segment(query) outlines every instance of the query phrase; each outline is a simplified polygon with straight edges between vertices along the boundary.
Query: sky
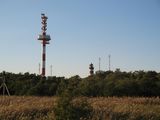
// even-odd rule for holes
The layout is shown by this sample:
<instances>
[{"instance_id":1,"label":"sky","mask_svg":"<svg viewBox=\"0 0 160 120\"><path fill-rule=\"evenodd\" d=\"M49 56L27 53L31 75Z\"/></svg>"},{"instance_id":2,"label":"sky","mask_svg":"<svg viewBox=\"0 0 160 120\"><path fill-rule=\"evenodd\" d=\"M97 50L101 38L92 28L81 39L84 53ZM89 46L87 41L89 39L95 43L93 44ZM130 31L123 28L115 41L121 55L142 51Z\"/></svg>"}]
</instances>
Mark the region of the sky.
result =
<instances>
[{"instance_id":1,"label":"sky","mask_svg":"<svg viewBox=\"0 0 160 120\"><path fill-rule=\"evenodd\" d=\"M39 65L37 64L41 63L41 56L42 46L36 37L41 33L41 13L45 13L48 17L47 26L47 34L50 34L51 38L50 44L47 47L47 56L46 69L47 75L51 75L50 70L50 66L53 65L52 72L52 76L61 76L70 77L76 75L80 75L81 77L85 77L89 75L89 65L92 61L95 67L95 71L99 70L99 56L101 59L101 70L107 71L109 67L108 63L109 59L107 55L111 54L111 70L115 71L118 67L123 71L130 71L143 70L145 71L152 70L160 72L160 0L0 0L0 67L0 71L4 70L10 72L17 73L21 72L22 73L29 72L38 74Z\"/></svg>"}]
</instances>

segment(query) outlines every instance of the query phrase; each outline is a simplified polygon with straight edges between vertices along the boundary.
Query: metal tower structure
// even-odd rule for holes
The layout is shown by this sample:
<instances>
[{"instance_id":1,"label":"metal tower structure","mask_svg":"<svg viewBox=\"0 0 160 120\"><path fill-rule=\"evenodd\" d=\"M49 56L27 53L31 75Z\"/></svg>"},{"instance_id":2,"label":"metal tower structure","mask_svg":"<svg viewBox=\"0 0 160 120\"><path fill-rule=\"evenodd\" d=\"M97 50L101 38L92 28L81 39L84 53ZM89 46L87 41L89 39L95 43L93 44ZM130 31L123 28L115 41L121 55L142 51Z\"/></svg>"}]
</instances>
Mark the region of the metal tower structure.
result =
<instances>
[{"instance_id":1,"label":"metal tower structure","mask_svg":"<svg viewBox=\"0 0 160 120\"><path fill-rule=\"evenodd\" d=\"M41 73L40 72L41 64L39 63L38 73L40 76Z\"/></svg>"},{"instance_id":2,"label":"metal tower structure","mask_svg":"<svg viewBox=\"0 0 160 120\"><path fill-rule=\"evenodd\" d=\"M111 60L111 55L108 55L109 59L109 72L111 69L111 63L110 58Z\"/></svg>"},{"instance_id":3,"label":"metal tower structure","mask_svg":"<svg viewBox=\"0 0 160 120\"><path fill-rule=\"evenodd\" d=\"M53 66L51 64L50 69L50 73L52 77L52 70Z\"/></svg>"},{"instance_id":4,"label":"metal tower structure","mask_svg":"<svg viewBox=\"0 0 160 120\"><path fill-rule=\"evenodd\" d=\"M101 58L99 56L99 72L101 69Z\"/></svg>"},{"instance_id":5,"label":"metal tower structure","mask_svg":"<svg viewBox=\"0 0 160 120\"><path fill-rule=\"evenodd\" d=\"M38 36L38 40L40 40L42 44L42 74L41 72L42 77L45 77L46 70L45 72L46 68L45 70L46 64L46 44L49 44L50 39L51 41L50 35L48 35L46 34L47 26L47 21L48 17L46 16L44 15L46 14L41 14L42 23L41 21L42 25L42 26L41 30L42 28L42 33Z\"/></svg>"},{"instance_id":6,"label":"metal tower structure","mask_svg":"<svg viewBox=\"0 0 160 120\"><path fill-rule=\"evenodd\" d=\"M90 75L91 77L94 73L94 68L92 62L89 66L90 71Z\"/></svg>"},{"instance_id":7,"label":"metal tower structure","mask_svg":"<svg viewBox=\"0 0 160 120\"><path fill-rule=\"evenodd\" d=\"M10 93L5 82L6 81L5 76L5 71L3 71L3 75L2 80L3 78L2 85L1 83L0 90L2 87L3 91L3 97L5 95L5 91L7 91L8 96L10 96Z\"/></svg>"}]
</instances>

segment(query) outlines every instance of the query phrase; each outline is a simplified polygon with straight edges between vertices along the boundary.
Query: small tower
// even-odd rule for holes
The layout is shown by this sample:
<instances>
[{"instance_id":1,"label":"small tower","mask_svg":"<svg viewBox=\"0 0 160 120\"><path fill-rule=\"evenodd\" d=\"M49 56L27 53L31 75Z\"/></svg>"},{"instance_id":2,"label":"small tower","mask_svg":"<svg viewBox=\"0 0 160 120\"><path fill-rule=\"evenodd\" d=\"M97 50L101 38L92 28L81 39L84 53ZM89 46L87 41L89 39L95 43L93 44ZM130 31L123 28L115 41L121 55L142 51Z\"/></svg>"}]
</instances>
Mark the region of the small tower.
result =
<instances>
[{"instance_id":1,"label":"small tower","mask_svg":"<svg viewBox=\"0 0 160 120\"><path fill-rule=\"evenodd\" d=\"M3 73L3 77L0 77L3 79L2 84L1 83L0 90L2 87L3 91L3 96L5 96L5 92L6 90L9 97L10 95L10 93L6 84L6 75L4 70Z\"/></svg>"},{"instance_id":2,"label":"small tower","mask_svg":"<svg viewBox=\"0 0 160 120\"><path fill-rule=\"evenodd\" d=\"M93 76L94 72L94 68L92 62L89 66L90 72L90 76Z\"/></svg>"},{"instance_id":3,"label":"small tower","mask_svg":"<svg viewBox=\"0 0 160 120\"><path fill-rule=\"evenodd\" d=\"M42 23L41 21L42 25L42 29L41 27L42 31L42 33L38 36L38 40L40 40L42 44L42 74L41 72L42 77L45 77L45 74L46 70L45 72L46 67L45 69L46 65L46 44L49 44L50 39L51 41L50 35L48 35L46 34L47 26L47 21L48 17L46 16L44 15L46 14L41 14Z\"/></svg>"}]
</instances>

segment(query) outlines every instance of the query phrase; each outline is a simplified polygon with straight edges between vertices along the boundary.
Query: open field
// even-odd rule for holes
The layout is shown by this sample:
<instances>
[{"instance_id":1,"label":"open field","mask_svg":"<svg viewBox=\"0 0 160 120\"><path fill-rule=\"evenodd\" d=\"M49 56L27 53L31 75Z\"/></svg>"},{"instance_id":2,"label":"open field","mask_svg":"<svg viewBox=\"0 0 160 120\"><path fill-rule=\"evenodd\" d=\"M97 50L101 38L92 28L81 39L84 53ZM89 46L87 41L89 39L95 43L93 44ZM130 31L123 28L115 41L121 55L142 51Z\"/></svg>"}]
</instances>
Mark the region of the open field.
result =
<instances>
[{"instance_id":1,"label":"open field","mask_svg":"<svg viewBox=\"0 0 160 120\"><path fill-rule=\"evenodd\" d=\"M90 103L93 108L93 111L92 120L160 120L160 98L136 98L126 97L122 98L112 97L98 97L96 98L87 98L89 103ZM29 96L21 97L16 96L6 97L2 97L1 95L0 100L0 120L54 120L54 114L53 109L56 102L56 97L33 97ZM82 99L83 98L79 98L74 101L78 100L78 101Z\"/></svg>"}]
</instances>

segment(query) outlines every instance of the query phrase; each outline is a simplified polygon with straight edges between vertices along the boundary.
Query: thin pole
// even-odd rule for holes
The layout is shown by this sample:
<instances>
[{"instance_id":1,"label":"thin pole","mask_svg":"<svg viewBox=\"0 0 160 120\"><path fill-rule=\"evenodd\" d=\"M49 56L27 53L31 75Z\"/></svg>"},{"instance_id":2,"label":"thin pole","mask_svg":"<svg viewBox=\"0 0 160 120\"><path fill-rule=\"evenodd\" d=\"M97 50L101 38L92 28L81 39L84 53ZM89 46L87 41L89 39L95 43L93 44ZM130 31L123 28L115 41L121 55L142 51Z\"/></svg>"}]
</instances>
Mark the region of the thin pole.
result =
<instances>
[{"instance_id":1,"label":"thin pole","mask_svg":"<svg viewBox=\"0 0 160 120\"><path fill-rule=\"evenodd\" d=\"M50 72L52 77L52 64L50 67Z\"/></svg>"},{"instance_id":2,"label":"thin pole","mask_svg":"<svg viewBox=\"0 0 160 120\"><path fill-rule=\"evenodd\" d=\"M7 91L8 96L10 96L9 90L8 89L5 83L4 85Z\"/></svg>"},{"instance_id":3,"label":"thin pole","mask_svg":"<svg viewBox=\"0 0 160 120\"><path fill-rule=\"evenodd\" d=\"M109 57L109 72L111 69L110 63L111 65L110 61L111 55L107 56Z\"/></svg>"},{"instance_id":4,"label":"thin pole","mask_svg":"<svg viewBox=\"0 0 160 120\"><path fill-rule=\"evenodd\" d=\"M101 65L101 58L99 56L99 72L101 68L100 69Z\"/></svg>"},{"instance_id":5,"label":"thin pole","mask_svg":"<svg viewBox=\"0 0 160 120\"><path fill-rule=\"evenodd\" d=\"M38 73L40 76L40 70L41 66L39 62L39 64Z\"/></svg>"}]
</instances>

